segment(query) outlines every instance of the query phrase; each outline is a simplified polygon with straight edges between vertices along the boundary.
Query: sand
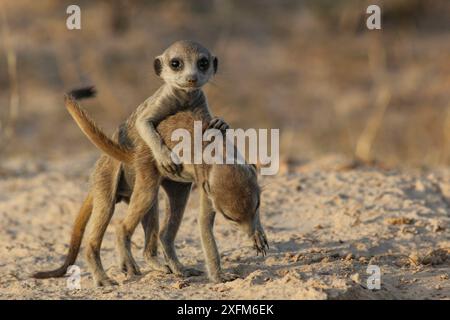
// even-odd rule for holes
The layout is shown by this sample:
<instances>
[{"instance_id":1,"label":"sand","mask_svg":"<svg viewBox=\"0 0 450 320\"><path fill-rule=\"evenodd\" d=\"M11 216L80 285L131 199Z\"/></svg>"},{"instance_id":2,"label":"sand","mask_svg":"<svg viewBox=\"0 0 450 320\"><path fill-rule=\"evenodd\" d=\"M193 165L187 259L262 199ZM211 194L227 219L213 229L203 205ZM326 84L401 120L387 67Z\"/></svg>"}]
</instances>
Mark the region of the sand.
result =
<instances>
[{"instance_id":1,"label":"sand","mask_svg":"<svg viewBox=\"0 0 450 320\"><path fill-rule=\"evenodd\" d=\"M0 174L0 299L412 299L450 299L450 169L438 169L421 172L387 170L365 167L345 169L337 165L340 160L316 161L273 177L262 177L260 181L264 188L261 207L262 221L270 242L270 249L266 257L257 256L250 242L219 215L216 222L215 233L222 259L222 266L226 271L238 273L241 278L225 284L211 284L205 275L183 279L173 275L149 270L142 257L143 233L140 226L133 238L133 253L144 275L127 280L117 267L114 240L114 226L125 213L126 205L119 204L104 240L102 251L103 263L108 274L119 282L120 286L101 288L94 287L83 256L79 257L76 263L81 269L81 289L74 290L67 288L67 278L36 280L29 277L32 272L59 265L66 251L73 220L87 191L89 170L96 158L96 154L72 155L68 161L55 160L42 162L33 160L10 159L1 163ZM185 265L205 270L197 223L198 193L194 190L176 241L176 247L180 259ZM381 289L372 291L367 288L368 265L377 265L381 272Z\"/></svg>"}]
</instances>

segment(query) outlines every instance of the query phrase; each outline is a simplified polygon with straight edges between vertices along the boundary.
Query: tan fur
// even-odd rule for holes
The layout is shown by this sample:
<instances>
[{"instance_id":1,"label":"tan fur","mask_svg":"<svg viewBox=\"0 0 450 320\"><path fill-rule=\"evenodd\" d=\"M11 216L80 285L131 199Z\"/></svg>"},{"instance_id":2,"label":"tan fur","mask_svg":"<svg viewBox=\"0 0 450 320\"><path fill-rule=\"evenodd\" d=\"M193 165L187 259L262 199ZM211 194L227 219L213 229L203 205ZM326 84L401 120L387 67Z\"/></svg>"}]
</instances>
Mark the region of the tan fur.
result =
<instances>
[{"instance_id":1,"label":"tan fur","mask_svg":"<svg viewBox=\"0 0 450 320\"><path fill-rule=\"evenodd\" d=\"M78 103L71 97L66 95L65 98L65 105L70 114L83 132L99 149L110 155L114 158L125 163L129 164L132 160L131 153L125 148L114 142L106 136L104 134L101 130L99 130L94 121L85 113L83 109L79 107Z\"/></svg>"}]
</instances>

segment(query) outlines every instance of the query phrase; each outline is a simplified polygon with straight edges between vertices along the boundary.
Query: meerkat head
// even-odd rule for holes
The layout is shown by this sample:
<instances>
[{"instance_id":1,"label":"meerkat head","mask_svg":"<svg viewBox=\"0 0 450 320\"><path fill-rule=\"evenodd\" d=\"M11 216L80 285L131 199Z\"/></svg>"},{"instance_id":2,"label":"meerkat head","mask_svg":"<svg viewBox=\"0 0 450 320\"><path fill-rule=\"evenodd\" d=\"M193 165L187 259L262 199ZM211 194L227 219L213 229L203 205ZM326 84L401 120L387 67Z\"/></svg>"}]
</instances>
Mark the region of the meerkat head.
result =
<instances>
[{"instance_id":1,"label":"meerkat head","mask_svg":"<svg viewBox=\"0 0 450 320\"><path fill-rule=\"evenodd\" d=\"M168 84L176 88L187 91L191 91L200 88L207 83L212 76L217 72L218 64L217 58L210 53L209 50L198 43L191 41L184 40L182 41L177 41L164 51L163 54L155 58L154 63L155 73L160 77Z\"/></svg>"},{"instance_id":2,"label":"meerkat head","mask_svg":"<svg viewBox=\"0 0 450 320\"><path fill-rule=\"evenodd\" d=\"M220 165L214 167L209 174L208 185L204 186L205 190L212 202L215 210L220 213L229 221L249 237L253 237L257 228L259 223L260 197L261 192L257 180L256 172L251 166L245 165L239 165L239 170L236 170L237 165Z\"/></svg>"}]
</instances>

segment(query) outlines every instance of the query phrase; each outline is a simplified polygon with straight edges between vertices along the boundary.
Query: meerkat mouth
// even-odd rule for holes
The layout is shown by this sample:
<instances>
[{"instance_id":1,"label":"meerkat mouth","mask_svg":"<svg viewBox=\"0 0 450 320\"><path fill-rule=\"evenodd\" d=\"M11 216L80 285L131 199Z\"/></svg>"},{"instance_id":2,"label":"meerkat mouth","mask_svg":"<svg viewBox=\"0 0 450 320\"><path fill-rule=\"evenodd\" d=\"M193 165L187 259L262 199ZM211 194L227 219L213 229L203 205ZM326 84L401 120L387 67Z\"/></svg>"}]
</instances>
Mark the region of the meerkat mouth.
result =
<instances>
[{"instance_id":1,"label":"meerkat mouth","mask_svg":"<svg viewBox=\"0 0 450 320\"><path fill-rule=\"evenodd\" d=\"M225 214L222 210L221 212L222 214L226 220L230 221L230 222L235 224L239 224L240 221L237 219L231 218L229 215Z\"/></svg>"},{"instance_id":2,"label":"meerkat mouth","mask_svg":"<svg viewBox=\"0 0 450 320\"><path fill-rule=\"evenodd\" d=\"M202 87L201 85L188 84L187 84L180 85L181 88L186 89L198 89Z\"/></svg>"}]
</instances>

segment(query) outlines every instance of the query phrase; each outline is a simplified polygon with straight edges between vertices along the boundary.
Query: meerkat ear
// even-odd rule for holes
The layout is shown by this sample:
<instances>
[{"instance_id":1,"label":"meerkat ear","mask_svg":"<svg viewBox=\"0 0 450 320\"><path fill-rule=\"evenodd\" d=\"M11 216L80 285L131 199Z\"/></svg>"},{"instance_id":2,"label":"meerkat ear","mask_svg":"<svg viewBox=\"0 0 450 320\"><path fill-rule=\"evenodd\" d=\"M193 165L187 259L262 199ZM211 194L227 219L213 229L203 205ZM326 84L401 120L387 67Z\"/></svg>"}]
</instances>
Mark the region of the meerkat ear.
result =
<instances>
[{"instance_id":1,"label":"meerkat ear","mask_svg":"<svg viewBox=\"0 0 450 320\"><path fill-rule=\"evenodd\" d=\"M213 57L213 62L214 74L218 73L217 72L218 66L218 61L217 57Z\"/></svg>"},{"instance_id":2,"label":"meerkat ear","mask_svg":"<svg viewBox=\"0 0 450 320\"><path fill-rule=\"evenodd\" d=\"M162 71L162 62L160 57L156 57L154 61L153 67L154 65L154 70L157 76L161 76L160 75Z\"/></svg>"}]
</instances>

